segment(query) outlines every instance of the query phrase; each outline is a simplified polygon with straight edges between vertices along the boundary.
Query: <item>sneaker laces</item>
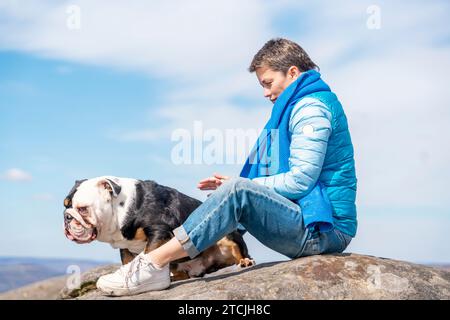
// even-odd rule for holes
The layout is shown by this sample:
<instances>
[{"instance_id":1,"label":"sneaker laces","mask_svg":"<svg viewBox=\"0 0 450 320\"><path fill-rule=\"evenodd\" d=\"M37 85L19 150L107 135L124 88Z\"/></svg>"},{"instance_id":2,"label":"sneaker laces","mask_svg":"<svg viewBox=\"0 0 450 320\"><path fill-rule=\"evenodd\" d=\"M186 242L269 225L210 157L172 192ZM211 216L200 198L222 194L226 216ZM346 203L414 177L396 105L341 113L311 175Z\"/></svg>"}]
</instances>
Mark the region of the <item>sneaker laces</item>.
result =
<instances>
[{"instance_id":1,"label":"sneaker laces","mask_svg":"<svg viewBox=\"0 0 450 320\"><path fill-rule=\"evenodd\" d=\"M124 276L125 284L126 288L129 289L129 284L134 273L136 273L141 269L142 265L148 265L147 261L146 260L142 254L140 254L128 264L124 266L123 266L119 269Z\"/></svg>"}]
</instances>

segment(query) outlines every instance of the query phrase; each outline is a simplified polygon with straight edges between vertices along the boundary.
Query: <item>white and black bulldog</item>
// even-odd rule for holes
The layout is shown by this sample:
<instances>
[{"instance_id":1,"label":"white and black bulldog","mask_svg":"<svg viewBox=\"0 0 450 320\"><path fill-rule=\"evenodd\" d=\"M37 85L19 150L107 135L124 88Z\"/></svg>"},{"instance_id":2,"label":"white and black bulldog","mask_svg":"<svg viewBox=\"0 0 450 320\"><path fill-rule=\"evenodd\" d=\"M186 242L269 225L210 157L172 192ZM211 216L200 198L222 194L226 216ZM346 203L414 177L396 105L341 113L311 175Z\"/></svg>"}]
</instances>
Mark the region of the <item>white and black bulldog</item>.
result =
<instances>
[{"instance_id":1,"label":"white and black bulldog","mask_svg":"<svg viewBox=\"0 0 450 320\"><path fill-rule=\"evenodd\" d=\"M174 236L172 230L181 225L186 219L202 202L183 194L172 188L160 185L155 182L109 176L104 176L91 179L78 180L64 200L64 231L67 238L81 244L90 242L94 240L110 243L112 247L120 249L121 260L123 264L130 262L135 256L143 251L149 252L167 242ZM253 264L246 245L240 233L235 231L225 237L193 259L184 258L171 263L172 280L178 280L203 275L234 264L245 266Z\"/></svg>"}]
</instances>

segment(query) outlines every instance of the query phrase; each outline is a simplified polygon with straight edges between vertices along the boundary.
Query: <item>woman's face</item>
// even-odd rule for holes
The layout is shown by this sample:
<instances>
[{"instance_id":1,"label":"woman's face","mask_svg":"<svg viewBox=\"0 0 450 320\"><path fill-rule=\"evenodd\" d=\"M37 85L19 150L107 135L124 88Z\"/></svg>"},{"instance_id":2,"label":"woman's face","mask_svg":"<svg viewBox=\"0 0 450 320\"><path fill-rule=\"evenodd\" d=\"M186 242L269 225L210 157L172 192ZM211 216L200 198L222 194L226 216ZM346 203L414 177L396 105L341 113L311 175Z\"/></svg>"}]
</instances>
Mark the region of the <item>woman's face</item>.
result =
<instances>
[{"instance_id":1,"label":"woman's face","mask_svg":"<svg viewBox=\"0 0 450 320\"><path fill-rule=\"evenodd\" d=\"M275 71L268 67L264 66L256 69L256 73L258 80L262 86L264 91L264 97L268 98L274 103L279 96L291 83L297 79L300 74L298 67L292 66L285 75L282 71Z\"/></svg>"}]
</instances>

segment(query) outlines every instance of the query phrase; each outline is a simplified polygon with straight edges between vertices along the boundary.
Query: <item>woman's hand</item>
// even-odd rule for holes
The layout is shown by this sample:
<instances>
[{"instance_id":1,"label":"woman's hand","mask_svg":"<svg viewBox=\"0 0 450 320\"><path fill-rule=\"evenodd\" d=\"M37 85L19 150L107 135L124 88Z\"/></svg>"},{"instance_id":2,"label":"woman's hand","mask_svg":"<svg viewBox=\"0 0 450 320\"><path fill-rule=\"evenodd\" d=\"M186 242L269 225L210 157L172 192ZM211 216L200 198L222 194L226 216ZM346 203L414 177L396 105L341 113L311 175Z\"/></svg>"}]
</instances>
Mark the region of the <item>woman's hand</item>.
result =
<instances>
[{"instance_id":1,"label":"woman's hand","mask_svg":"<svg viewBox=\"0 0 450 320\"><path fill-rule=\"evenodd\" d=\"M230 179L230 177L229 176L225 176L217 173L214 173L214 175L205 179L204 179L199 182L197 187L201 190L215 190L226 180Z\"/></svg>"}]
</instances>

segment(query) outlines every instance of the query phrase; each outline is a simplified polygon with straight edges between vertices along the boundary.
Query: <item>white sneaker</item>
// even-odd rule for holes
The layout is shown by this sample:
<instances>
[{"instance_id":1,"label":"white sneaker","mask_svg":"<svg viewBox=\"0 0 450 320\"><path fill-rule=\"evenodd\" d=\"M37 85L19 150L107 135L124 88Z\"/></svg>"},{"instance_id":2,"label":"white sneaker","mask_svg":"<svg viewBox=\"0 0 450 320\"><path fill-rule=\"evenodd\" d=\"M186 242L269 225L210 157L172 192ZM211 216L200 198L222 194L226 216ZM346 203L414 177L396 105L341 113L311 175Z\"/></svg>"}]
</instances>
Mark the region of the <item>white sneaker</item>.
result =
<instances>
[{"instance_id":1,"label":"white sneaker","mask_svg":"<svg viewBox=\"0 0 450 320\"><path fill-rule=\"evenodd\" d=\"M144 253L142 253L137 256L129 263L120 267L120 269L113 273L102 276L97 280L97 288L107 295L116 296L133 295L149 291L163 290L169 287L171 282L170 278L169 263L161 269L157 268L148 260L144 257Z\"/></svg>"}]
</instances>

